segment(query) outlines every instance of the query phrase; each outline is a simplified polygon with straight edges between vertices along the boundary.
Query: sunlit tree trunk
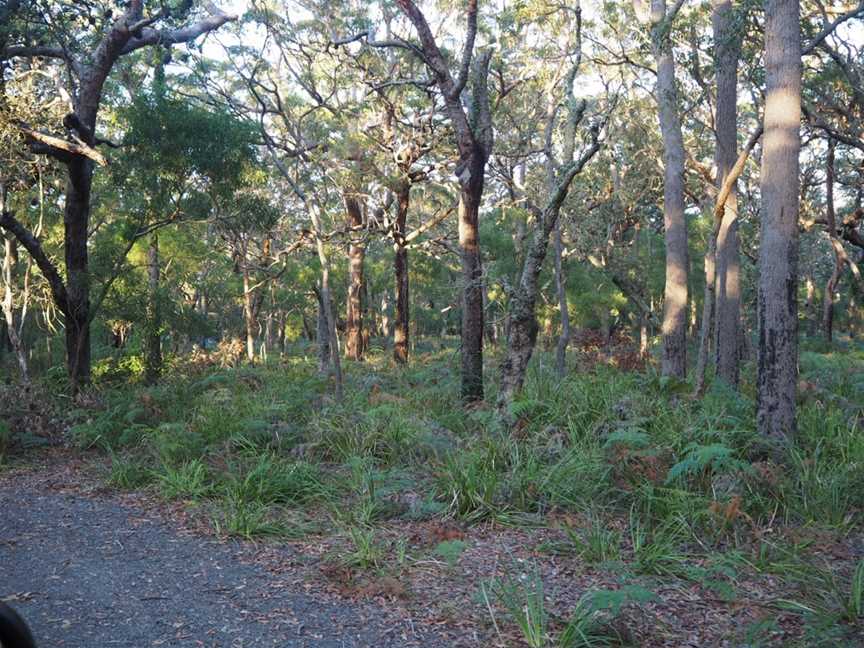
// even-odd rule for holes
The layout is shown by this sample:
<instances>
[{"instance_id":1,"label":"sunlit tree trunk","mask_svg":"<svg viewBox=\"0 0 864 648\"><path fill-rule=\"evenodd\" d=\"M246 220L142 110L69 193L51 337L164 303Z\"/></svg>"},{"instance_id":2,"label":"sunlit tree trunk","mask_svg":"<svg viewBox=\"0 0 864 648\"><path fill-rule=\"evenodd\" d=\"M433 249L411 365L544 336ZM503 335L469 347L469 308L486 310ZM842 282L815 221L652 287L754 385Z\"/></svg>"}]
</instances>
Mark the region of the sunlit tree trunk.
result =
<instances>
[{"instance_id":1,"label":"sunlit tree trunk","mask_svg":"<svg viewBox=\"0 0 864 648\"><path fill-rule=\"evenodd\" d=\"M662 375L684 378L686 374L686 344L688 285L688 260L687 229L684 208L684 168L685 156L670 30L675 15L667 15L666 0L652 0L650 9L652 46L657 66L656 97L663 145L664 179L664 222L666 247L664 309L662 329L663 338Z\"/></svg>"},{"instance_id":2,"label":"sunlit tree trunk","mask_svg":"<svg viewBox=\"0 0 864 648\"><path fill-rule=\"evenodd\" d=\"M458 230L463 282L461 306L462 310L461 336L462 384L461 391L463 400L467 402L483 400L483 349L484 325L482 267L479 244L479 213L480 201L483 193L485 158L478 155L469 172L471 177L464 183L460 195L458 210Z\"/></svg>"},{"instance_id":3,"label":"sunlit tree trunk","mask_svg":"<svg viewBox=\"0 0 864 648\"><path fill-rule=\"evenodd\" d=\"M762 198L758 294L759 340L757 363L757 426L761 435L780 443L788 441L796 432L795 404L797 376L797 292L800 124L801 110L801 50L798 0L765 0L765 52L766 84L765 125L761 173L761 194Z\"/></svg>"}]
</instances>

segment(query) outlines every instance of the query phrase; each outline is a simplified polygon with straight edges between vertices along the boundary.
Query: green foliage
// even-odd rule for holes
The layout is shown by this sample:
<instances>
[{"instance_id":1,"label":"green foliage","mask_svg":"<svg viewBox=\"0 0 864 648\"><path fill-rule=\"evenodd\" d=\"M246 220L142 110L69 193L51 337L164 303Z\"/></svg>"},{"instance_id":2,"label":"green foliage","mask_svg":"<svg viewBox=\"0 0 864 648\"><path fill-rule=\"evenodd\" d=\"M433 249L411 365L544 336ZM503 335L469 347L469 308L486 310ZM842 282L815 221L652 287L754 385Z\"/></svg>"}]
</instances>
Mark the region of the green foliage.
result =
<instances>
[{"instance_id":1,"label":"green foliage","mask_svg":"<svg viewBox=\"0 0 864 648\"><path fill-rule=\"evenodd\" d=\"M637 585L627 585L615 590L593 590L582 597L577 604L568 623L558 639L558 648L587 648L620 644L621 640L618 632L610 622L628 605L651 602L657 598L651 591Z\"/></svg>"},{"instance_id":2,"label":"green foliage","mask_svg":"<svg viewBox=\"0 0 864 648\"><path fill-rule=\"evenodd\" d=\"M533 565L517 577L510 576L500 579L493 579L487 584L480 584L484 597L488 600L487 588L517 625L525 642L532 648L543 648L549 645L548 627L549 616L544 595L543 581L537 566Z\"/></svg>"},{"instance_id":3,"label":"green foliage","mask_svg":"<svg viewBox=\"0 0 864 648\"><path fill-rule=\"evenodd\" d=\"M563 528L572 548L573 553L589 564L603 563L617 560L620 556L620 534L617 530L610 528L600 515L593 513L589 513L584 524L580 530L568 525Z\"/></svg>"},{"instance_id":4,"label":"green foliage","mask_svg":"<svg viewBox=\"0 0 864 648\"><path fill-rule=\"evenodd\" d=\"M352 565L363 569L379 567L384 559L385 552L381 546L377 541L374 530L360 527L353 527L348 530L348 534L352 547L343 559L346 564Z\"/></svg>"},{"instance_id":5,"label":"green foliage","mask_svg":"<svg viewBox=\"0 0 864 648\"><path fill-rule=\"evenodd\" d=\"M327 486L322 482L318 467L303 461L293 462L286 462L270 455L263 454L251 458L251 463L246 467L236 468L230 472L224 489L230 499L239 501L256 502L264 505L273 504L301 504L326 495L328 491Z\"/></svg>"},{"instance_id":6,"label":"green foliage","mask_svg":"<svg viewBox=\"0 0 864 648\"><path fill-rule=\"evenodd\" d=\"M460 540L449 540L440 542L435 548L434 553L441 558L446 561L451 568L456 566L462 554L467 547L466 543Z\"/></svg>"},{"instance_id":7,"label":"green foliage","mask_svg":"<svg viewBox=\"0 0 864 648\"><path fill-rule=\"evenodd\" d=\"M719 444L702 445L696 444L689 444L685 449L685 457L670 468L665 483L670 484L682 478L687 477L701 476L709 472L713 474L732 474L749 470L749 464L734 457L734 450L723 445Z\"/></svg>"},{"instance_id":8,"label":"green foliage","mask_svg":"<svg viewBox=\"0 0 864 648\"><path fill-rule=\"evenodd\" d=\"M170 499L182 498L195 499L205 496L211 491L208 469L200 460L195 459L176 466L166 465L156 476L159 489L163 496Z\"/></svg>"},{"instance_id":9,"label":"green foliage","mask_svg":"<svg viewBox=\"0 0 864 648\"><path fill-rule=\"evenodd\" d=\"M2 463L8 448L11 443L12 434L10 428L7 423L0 421L0 465Z\"/></svg>"},{"instance_id":10,"label":"green foliage","mask_svg":"<svg viewBox=\"0 0 864 648\"><path fill-rule=\"evenodd\" d=\"M627 605L652 602L656 597L652 592L638 585L628 585L615 589L602 589L592 590L583 595L576 604L562 630L553 638L551 615L547 602L554 598L544 591L543 579L536 564L529 566L517 563L515 567L519 569L519 576L508 576L481 584L481 591L497 628L497 623L489 594L503 607L508 616L517 626L525 643L533 648L588 648L598 646L620 645L621 639L618 632L611 623Z\"/></svg>"},{"instance_id":11,"label":"green foliage","mask_svg":"<svg viewBox=\"0 0 864 648\"><path fill-rule=\"evenodd\" d=\"M141 488L151 483L154 478L154 474L151 468L134 457L126 457L118 455L112 455L110 469L106 481L111 485L117 488L128 490L132 490Z\"/></svg>"}]
</instances>

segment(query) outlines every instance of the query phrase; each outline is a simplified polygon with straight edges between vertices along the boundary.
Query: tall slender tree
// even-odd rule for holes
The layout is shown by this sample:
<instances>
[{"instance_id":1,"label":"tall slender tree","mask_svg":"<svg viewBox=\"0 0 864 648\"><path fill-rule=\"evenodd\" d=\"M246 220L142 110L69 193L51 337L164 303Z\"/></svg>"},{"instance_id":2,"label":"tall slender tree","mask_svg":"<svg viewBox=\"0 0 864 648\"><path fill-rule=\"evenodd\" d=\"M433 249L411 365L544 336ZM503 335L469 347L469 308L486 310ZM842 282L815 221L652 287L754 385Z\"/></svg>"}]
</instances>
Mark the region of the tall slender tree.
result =
<instances>
[{"instance_id":1,"label":"tall slender tree","mask_svg":"<svg viewBox=\"0 0 864 648\"><path fill-rule=\"evenodd\" d=\"M757 427L762 436L779 443L787 442L796 432L797 339L798 327L797 299L798 261L799 169L801 102L801 44L798 0L765 0L765 45L766 95L761 173L761 228L759 253L758 316L759 338L757 376Z\"/></svg>"},{"instance_id":2,"label":"tall slender tree","mask_svg":"<svg viewBox=\"0 0 864 648\"><path fill-rule=\"evenodd\" d=\"M458 213L459 244L462 267L461 384L462 399L466 402L482 400L484 392L483 375L483 339L484 333L483 282L479 234L479 211L485 184L485 167L493 147L493 133L488 91L488 74L491 57L491 50L483 51L472 61L477 30L478 13L477 0L468 0L466 38L456 78L451 74L450 67L435 38L425 16L412 0L396 0L398 6L408 16L420 38L422 58L431 71L444 100L445 110L454 131L459 158L455 171L460 190ZM465 111L463 93L470 80L471 87L470 110Z\"/></svg>"},{"instance_id":3,"label":"tall slender tree","mask_svg":"<svg viewBox=\"0 0 864 648\"><path fill-rule=\"evenodd\" d=\"M686 343L688 288L688 250L684 195L684 172L685 156L671 33L674 21L685 0L677 0L673 6L667 7L666 0L650 0L650 7L646 0L636 2L637 11L642 19L649 22L652 52L657 66L655 92L663 145L664 187L664 225L666 248L666 274L664 295L662 375L684 378L686 374Z\"/></svg>"}]
</instances>

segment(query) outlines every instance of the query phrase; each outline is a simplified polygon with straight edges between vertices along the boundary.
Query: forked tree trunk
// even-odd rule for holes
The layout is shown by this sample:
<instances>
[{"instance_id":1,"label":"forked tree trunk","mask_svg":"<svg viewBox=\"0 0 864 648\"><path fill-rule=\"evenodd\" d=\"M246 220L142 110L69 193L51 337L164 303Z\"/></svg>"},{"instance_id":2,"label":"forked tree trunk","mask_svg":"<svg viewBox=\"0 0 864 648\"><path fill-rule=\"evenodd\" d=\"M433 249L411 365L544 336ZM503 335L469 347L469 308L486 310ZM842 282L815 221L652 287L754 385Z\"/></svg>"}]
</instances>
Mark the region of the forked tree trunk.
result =
<instances>
[{"instance_id":1,"label":"forked tree trunk","mask_svg":"<svg viewBox=\"0 0 864 648\"><path fill-rule=\"evenodd\" d=\"M740 295L737 191L734 184L726 201L716 238L715 350L716 376L727 384L737 388L740 369ZM717 170L717 187L721 186L735 164L737 156L737 69L741 46L741 39L731 0L714 0L712 21L715 49L715 63L717 90L717 103L715 121L716 138L715 159Z\"/></svg>"},{"instance_id":2,"label":"forked tree trunk","mask_svg":"<svg viewBox=\"0 0 864 648\"><path fill-rule=\"evenodd\" d=\"M395 310L393 358L397 363L404 364L408 362L409 356L409 326L410 316L408 258L408 250L405 242L407 218L410 199L410 185L406 182L399 187L397 193L397 210L394 233Z\"/></svg>"},{"instance_id":3,"label":"forked tree trunk","mask_svg":"<svg viewBox=\"0 0 864 648\"><path fill-rule=\"evenodd\" d=\"M667 16L666 0L652 0L651 6L652 26L652 44L657 66L656 96L663 145L664 177L664 224L666 249L664 301L662 375L684 378L686 374L686 344L688 285L688 257L687 230L684 209L684 166L685 158L674 63L670 34L672 16Z\"/></svg>"},{"instance_id":4,"label":"forked tree trunk","mask_svg":"<svg viewBox=\"0 0 864 648\"><path fill-rule=\"evenodd\" d=\"M168 13L144 20L144 2L127 2L122 14L117 16L98 43L77 60L72 60L69 43L60 43L60 47L47 49L59 49L77 78L74 112L66 117L81 142L92 152L96 144L96 123L104 85L117 59L141 48L158 44L188 42L237 18L222 13L211 7L210 15L196 22L173 29L154 28L153 24ZM94 169L92 160L77 154L70 157L63 147L57 150L49 145L47 154L59 158L66 164L68 175L64 212L64 237L66 281L62 291L52 288L52 294L60 310L64 312L68 371L73 390L91 381L91 345L90 338L91 310L88 247L91 189ZM58 287L64 283L37 243L31 252L36 251L41 269L50 267ZM37 47L19 47L18 55L26 57L41 57L44 53L41 42ZM139 25L135 30L129 30L132 25Z\"/></svg>"},{"instance_id":5,"label":"forked tree trunk","mask_svg":"<svg viewBox=\"0 0 864 648\"><path fill-rule=\"evenodd\" d=\"M788 442L796 432L797 336L797 308L800 120L801 114L801 54L799 8L798 0L766 0L765 25L766 102L764 116L765 126L761 174L761 193L762 197L758 295L759 339L757 366L757 428L763 436L780 444Z\"/></svg>"},{"instance_id":6,"label":"forked tree trunk","mask_svg":"<svg viewBox=\"0 0 864 648\"><path fill-rule=\"evenodd\" d=\"M509 423L507 410L514 397L522 389L528 365L534 350L539 329L536 317L536 304L539 292L538 280L547 252L551 234L558 221L561 206L575 177L600 148L599 142L595 139L591 147L585 151L577 162L571 162L558 177L550 173L550 194L548 202L543 210L536 210L534 232L526 252L518 284L514 288L510 296L508 311L509 330L505 357L501 367L501 375L497 407L502 418Z\"/></svg>"},{"instance_id":7,"label":"forked tree trunk","mask_svg":"<svg viewBox=\"0 0 864 648\"><path fill-rule=\"evenodd\" d=\"M424 15L413 0L396 0L396 3L413 24L420 39L423 60L432 71L437 85L443 97L445 110L453 127L459 158L455 171L460 184L460 197L458 209L458 223L463 285L462 294L461 358L462 362L461 398L465 403L483 400L483 337L484 333L482 272L479 239L478 215L484 187L485 167L493 145L493 135L488 88L488 74L491 57L491 49L480 53L471 65L478 22L478 0L469 0L467 9L466 40L458 75L455 79ZM462 94L470 80L472 93L469 112L465 110Z\"/></svg>"},{"instance_id":8,"label":"forked tree trunk","mask_svg":"<svg viewBox=\"0 0 864 648\"><path fill-rule=\"evenodd\" d=\"M147 265L148 283L145 334L145 382L149 385L155 384L160 378L162 370L161 328L162 324L159 303L160 277L160 267L158 233L151 234L147 252Z\"/></svg>"},{"instance_id":9,"label":"forked tree trunk","mask_svg":"<svg viewBox=\"0 0 864 648\"><path fill-rule=\"evenodd\" d=\"M363 240L363 221L362 206L357 198L351 195L346 195L344 199L347 214L350 233L350 241L348 254L349 272L349 284L346 307L346 326L345 349L346 357L356 361L362 360L365 350L363 330L363 302L365 247Z\"/></svg>"}]
</instances>

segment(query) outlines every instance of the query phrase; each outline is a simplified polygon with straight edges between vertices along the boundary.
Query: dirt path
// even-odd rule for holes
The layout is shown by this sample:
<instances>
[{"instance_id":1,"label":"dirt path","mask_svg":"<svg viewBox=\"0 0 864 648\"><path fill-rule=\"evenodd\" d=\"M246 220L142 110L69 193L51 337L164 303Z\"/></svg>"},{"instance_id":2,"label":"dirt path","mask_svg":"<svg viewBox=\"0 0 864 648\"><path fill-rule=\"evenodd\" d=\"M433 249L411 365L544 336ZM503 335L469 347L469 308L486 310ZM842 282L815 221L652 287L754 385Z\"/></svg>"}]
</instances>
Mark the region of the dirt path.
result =
<instances>
[{"instance_id":1,"label":"dirt path","mask_svg":"<svg viewBox=\"0 0 864 648\"><path fill-rule=\"evenodd\" d=\"M0 479L0 599L7 599L29 620L40 647L58 646L63 648L178 646L239 648L273 646L295 647L447 646L408 622L396 625L383 619L380 608L334 602L298 591L298 586L240 558L240 545L180 533L154 516L104 496L94 498L59 490L32 479Z\"/></svg>"}]
</instances>

